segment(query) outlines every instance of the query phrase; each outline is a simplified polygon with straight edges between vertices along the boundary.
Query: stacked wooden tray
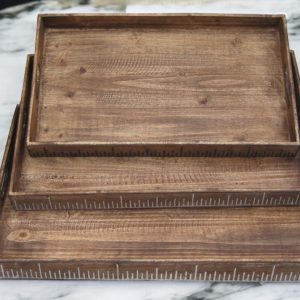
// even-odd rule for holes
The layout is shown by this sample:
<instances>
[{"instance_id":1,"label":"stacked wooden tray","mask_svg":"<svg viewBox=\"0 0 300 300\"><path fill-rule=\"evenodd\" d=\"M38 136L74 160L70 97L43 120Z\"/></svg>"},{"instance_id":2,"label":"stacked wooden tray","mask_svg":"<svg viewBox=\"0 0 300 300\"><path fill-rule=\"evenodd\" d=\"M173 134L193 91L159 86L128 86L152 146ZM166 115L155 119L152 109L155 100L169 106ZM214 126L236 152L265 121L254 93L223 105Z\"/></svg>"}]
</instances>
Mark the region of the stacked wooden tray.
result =
<instances>
[{"instance_id":1,"label":"stacked wooden tray","mask_svg":"<svg viewBox=\"0 0 300 300\"><path fill-rule=\"evenodd\" d=\"M1 169L1 201L3 205L0 224L0 278L61 279L217 280L224 281L300 281L300 177L298 112L300 108L299 75L294 54L289 49L284 16L160 15L44 15L39 17L35 55L28 56L21 102L15 113Z\"/></svg>"},{"instance_id":2,"label":"stacked wooden tray","mask_svg":"<svg viewBox=\"0 0 300 300\"><path fill-rule=\"evenodd\" d=\"M33 78L33 86L27 143L31 155L60 156L70 155L175 156L294 156L299 147L299 134L290 57L284 16L150 15L117 15L63 16L48 15L39 17Z\"/></svg>"}]
</instances>

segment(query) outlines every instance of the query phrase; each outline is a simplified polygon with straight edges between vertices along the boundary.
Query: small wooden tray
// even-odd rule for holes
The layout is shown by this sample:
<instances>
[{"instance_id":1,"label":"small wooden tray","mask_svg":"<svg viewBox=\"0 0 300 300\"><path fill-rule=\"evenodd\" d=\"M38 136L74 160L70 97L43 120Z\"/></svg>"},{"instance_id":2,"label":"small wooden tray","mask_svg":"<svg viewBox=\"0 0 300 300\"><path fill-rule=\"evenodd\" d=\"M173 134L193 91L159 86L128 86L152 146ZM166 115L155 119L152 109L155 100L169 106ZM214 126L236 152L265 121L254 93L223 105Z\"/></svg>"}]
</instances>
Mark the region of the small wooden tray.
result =
<instances>
[{"instance_id":1,"label":"small wooden tray","mask_svg":"<svg viewBox=\"0 0 300 300\"><path fill-rule=\"evenodd\" d=\"M32 56L28 63L24 84L19 123L9 195L15 210L81 209L108 209L164 207L255 206L300 205L300 154L294 159L266 157L262 158L234 157L229 158L223 157L218 158L200 157L56 157L31 157L26 150L25 143L27 117L27 108L30 96Z\"/></svg>"},{"instance_id":2,"label":"small wooden tray","mask_svg":"<svg viewBox=\"0 0 300 300\"><path fill-rule=\"evenodd\" d=\"M299 148L299 134L285 17L281 15L200 15L196 14L174 15L39 15L38 22L36 53L27 145L32 156L121 156L294 156Z\"/></svg>"}]
</instances>

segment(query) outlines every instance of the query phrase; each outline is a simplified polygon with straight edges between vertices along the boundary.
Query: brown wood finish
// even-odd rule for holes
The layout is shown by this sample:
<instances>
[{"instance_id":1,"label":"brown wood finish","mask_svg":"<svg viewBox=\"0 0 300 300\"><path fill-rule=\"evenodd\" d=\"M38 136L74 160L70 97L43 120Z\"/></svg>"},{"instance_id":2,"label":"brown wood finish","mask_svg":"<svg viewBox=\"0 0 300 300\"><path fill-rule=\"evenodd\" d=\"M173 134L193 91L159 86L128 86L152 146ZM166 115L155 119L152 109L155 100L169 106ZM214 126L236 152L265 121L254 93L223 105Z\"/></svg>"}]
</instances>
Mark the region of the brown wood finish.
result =
<instances>
[{"instance_id":1,"label":"brown wood finish","mask_svg":"<svg viewBox=\"0 0 300 300\"><path fill-rule=\"evenodd\" d=\"M19 116L19 105L17 105L13 116L11 126L9 132L1 165L0 174L0 210L2 207L2 205L4 201L4 197L5 197L11 173L11 169L13 157L15 143L17 127L17 124Z\"/></svg>"},{"instance_id":2,"label":"brown wood finish","mask_svg":"<svg viewBox=\"0 0 300 300\"><path fill-rule=\"evenodd\" d=\"M34 156L295 156L299 146L299 137L295 99L292 77L285 17L281 15L171 15L40 15L38 21L34 74L27 144L30 154Z\"/></svg>"},{"instance_id":3,"label":"brown wood finish","mask_svg":"<svg viewBox=\"0 0 300 300\"><path fill-rule=\"evenodd\" d=\"M23 212L13 210L6 196L4 207L0 215L0 279L7 279L120 280L199 280L261 282L300 282L300 225L299 221L300 207L209 209L189 209L98 211L67 212L63 211ZM16 136L11 136L6 149L12 149ZM9 158L11 154L9 150L3 165L10 167ZM1 186L0 194L4 192L5 186ZM10 132L14 133L15 122Z\"/></svg>"},{"instance_id":4,"label":"brown wood finish","mask_svg":"<svg viewBox=\"0 0 300 300\"><path fill-rule=\"evenodd\" d=\"M212 209L193 210L189 209L104 211L100 212L91 211L71 212L56 211L38 212L18 212L13 210L7 198L0 197L1 205L5 198L5 204L0 216L0 279L7 279L120 280L198 280L264 282L270 281L279 282L285 281L300 282L300 208L258 208ZM13 120L2 166L0 181L6 182L3 170L10 170L12 151L16 138L15 131L17 123ZM0 195L5 194L6 184L0 188Z\"/></svg>"},{"instance_id":5,"label":"brown wood finish","mask_svg":"<svg viewBox=\"0 0 300 300\"><path fill-rule=\"evenodd\" d=\"M31 65L29 60L24 85L19 124L9 196L15 209L20 210L75 209L112 209L135 208L175 207L242 206L265 206L300 205L300 154L294 159L264 157L258 158L234 157L230 158L196 157L52 157L31 157L26 150L25 144L27 108L30 96L30 75ZM295 83L298 75L295 71Z\"/></svg>"},{"instance_id":6,"label":"brown wood finish","mask_svg":"<svg viewBox=\"0 0 300 300\"><path fill-rule=\"evenodd\" d=\"M291 57L293 74L293 78L294 82L296 99L298 99L297 108L297 114L300 115L300 104L299 106L300 100L300 76L298 67L296 59L295 53L292 49L290 52L291 53ZM300 122L299 123L300 125Z\"/></svg>"},{"instance_id":7,"label":"brown wood finish","mask_svg":"<svg viewBox=\"0 0 300 300\"><path fill-rule=\"evenodd\" d=\"M213 209L187 209L99 211L80 211L76 212L56 211L16 211L11 207L8 197L0 197L0 204L5 203L0 213L0 279L7 279L120 280L199 280L261 282L300 282L300 207L288 207ZM18 109L16 109L11 128L0 173L0 195L4 195L8 178L5 174L11 167L14 144L17 139L16 132Z\"/></svg>"},{"instance_id":8,"label":"brown wood finish","mask_svg":"<svg viewBox=\"0 0 300 300\"><path fill-rule=\"evenodd\" d=\"M7 197L0 223L0 278L11 279L53 279L128 280L201 280L228 281L291 281L300 282L300 225L299 221L300 207L209 209L190 209L95 211L67 212L63 211L23 212L13 210Z\"/></svg>"}]
</instances>

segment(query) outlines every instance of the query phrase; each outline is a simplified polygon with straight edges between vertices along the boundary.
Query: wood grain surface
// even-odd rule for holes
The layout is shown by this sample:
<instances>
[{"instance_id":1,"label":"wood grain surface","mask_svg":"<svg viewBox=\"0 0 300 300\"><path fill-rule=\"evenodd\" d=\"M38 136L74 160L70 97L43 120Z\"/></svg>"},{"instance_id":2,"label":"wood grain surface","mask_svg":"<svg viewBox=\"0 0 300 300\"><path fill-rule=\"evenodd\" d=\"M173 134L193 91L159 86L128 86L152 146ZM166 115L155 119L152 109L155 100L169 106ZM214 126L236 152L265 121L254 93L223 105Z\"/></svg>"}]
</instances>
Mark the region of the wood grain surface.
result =
<instances>
[{"instance_id":1,"label":"wood grain surface","mask_svg":"<svg viewBox=\"0 0 300 300\"><path fill-rule=\"evenodd\" d=\"M285 16L167 15L41 15L38 19L35 64L28 144L31 155L60 156L113 155L138 156L294 156L298 150L299 142L294 93L285 20Z\"/></svg>"},{"instance_id":2,"label":"wood grain surface","mask_svg":"<svg viewBox=\"0 0 300 300\"><path fill-rule=\"evenodd\" d=\"M137 208L172 207L239 206L265 206L300 205L300 155L293 159L265 157L261 158L233 157L229 158L201 157L31 157L26 149L25 138L26 138L27 110L31 87L30 72L33 62L29 59L24 84L19 124L9 196L15 209L22 210L73 209L114 209Z\"/></svg>"},{"instance_id":3,"label":"wood grain surface","mask_svg":"<svg viewBox=\"0 0 300 300\"><path fill-rule=\"evenodd\" d=\"M19 105L17 105L13 116L10 129L8 134L7 141L5 148L5 149L2 160L0 172L0 210L2 207L3 202L4 204L4 200L8 186L11 175L11 172L13 156L15 144L17 128L17 125L19 117Z\"/></svg>"},{"instance_id":4,"label":"wood grain surface","mask_svg":"<svg viewBox=\"0 0 300 300\"><path fill-rule=\"evenodd\" d=\"M208 280L231 281L300 281L300 208L278 208L188 209L101 211L92 211L68 212L64 211L20 212L13 211L7 198L4 210L1 216L0 229L0 278L27 279L49 279L142 280Z\"/></svg>"}]
</instances>

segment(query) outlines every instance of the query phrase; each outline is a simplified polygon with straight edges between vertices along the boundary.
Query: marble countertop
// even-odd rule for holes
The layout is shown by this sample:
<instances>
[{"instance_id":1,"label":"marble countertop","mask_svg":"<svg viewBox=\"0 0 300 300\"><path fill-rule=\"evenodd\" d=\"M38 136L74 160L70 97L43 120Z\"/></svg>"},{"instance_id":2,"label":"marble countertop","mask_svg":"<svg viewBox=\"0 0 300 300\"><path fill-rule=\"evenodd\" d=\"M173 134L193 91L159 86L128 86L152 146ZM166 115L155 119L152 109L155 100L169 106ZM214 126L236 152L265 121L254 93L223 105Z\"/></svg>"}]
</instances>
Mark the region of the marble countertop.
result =
<instances>
[{"instance_id":1,"label":"marble countertop","mask_svg":"<svg viewBox=\"0 0 300 300\"><path fill-rule=\"evenodd\" d=\"M34 52L36 17L38 13L103 12L152 13L166 12L181 13L185 12L202 13L286 13L288 20L288 25L291 49L294 49L300 65L300 0L189 0L118 0L53 0L51 1L38 1L8 9L0 11L0 157L2 157L9 127L14 109L20 98L26 58L27 54ZM23 281L1 280L0 285L0 300L20 300L81 299L92 300L96 299L107 300L113 299L132 300L208 300L214 299L237 300L252 299L261 300L300 300L300 284L283 283L253 284L243 284L203 282L111 282L55 281Z\"/></svg>"}]
</instances>

